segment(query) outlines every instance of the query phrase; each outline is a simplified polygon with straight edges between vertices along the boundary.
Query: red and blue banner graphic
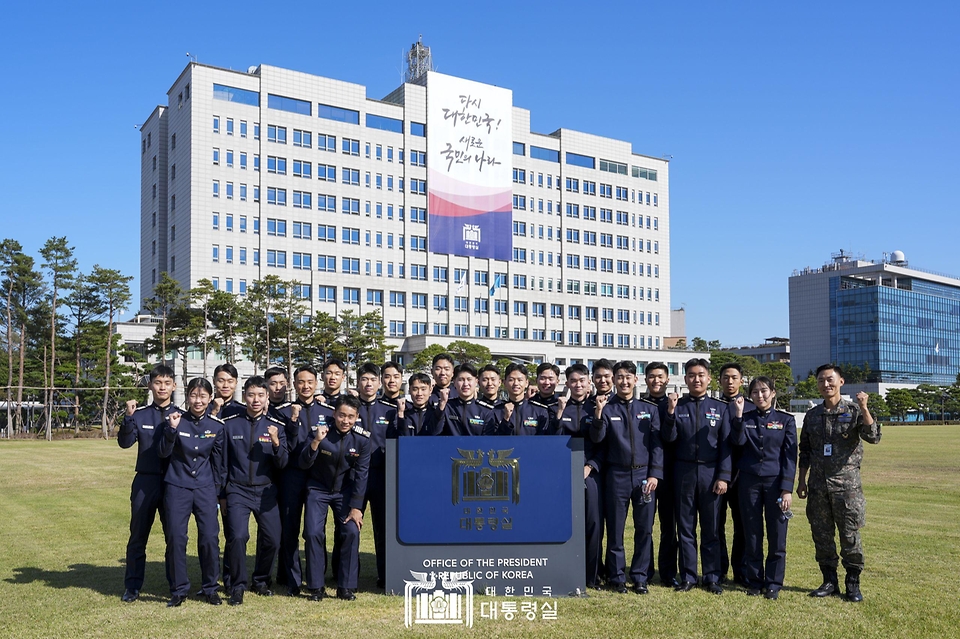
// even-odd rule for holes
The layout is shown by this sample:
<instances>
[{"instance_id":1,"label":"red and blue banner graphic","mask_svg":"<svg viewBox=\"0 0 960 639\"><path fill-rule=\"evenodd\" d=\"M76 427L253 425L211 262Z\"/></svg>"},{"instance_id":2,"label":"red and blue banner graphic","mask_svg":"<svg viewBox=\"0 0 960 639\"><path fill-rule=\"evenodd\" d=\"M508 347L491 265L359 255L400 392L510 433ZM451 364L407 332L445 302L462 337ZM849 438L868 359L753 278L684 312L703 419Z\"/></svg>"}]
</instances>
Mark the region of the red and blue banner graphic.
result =
<instances>
[{"instance_id":1,"label":"red and blue banner graphic","mask_svg":"<svg viewBox=\"0 0 960 639\"><path fill-rule=\"evenodd\" d=\"M430 252L510 261L512 255L512 91L442 74L430 72L427 79L428 204L429 248Z\"/></svg>"}]
</instances>

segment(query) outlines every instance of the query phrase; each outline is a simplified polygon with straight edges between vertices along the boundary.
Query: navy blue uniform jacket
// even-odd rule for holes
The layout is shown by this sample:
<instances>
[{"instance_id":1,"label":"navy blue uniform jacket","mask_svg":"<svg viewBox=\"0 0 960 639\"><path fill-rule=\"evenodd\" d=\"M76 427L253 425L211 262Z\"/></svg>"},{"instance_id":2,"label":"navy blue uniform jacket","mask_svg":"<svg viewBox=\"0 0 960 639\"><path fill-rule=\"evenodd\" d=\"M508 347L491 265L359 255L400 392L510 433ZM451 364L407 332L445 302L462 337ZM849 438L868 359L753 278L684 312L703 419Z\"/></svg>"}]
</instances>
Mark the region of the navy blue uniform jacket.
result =
<instances>
[{"instance_id":1,"label":"navy blue uniform jacket","mask_svg":"<svg viewBox=\"0 0 960 639\"><path fill-rule=\"evenodd\" d=\"M300 467L309 471L308 486L316 487L329 493L338 493L343 491L345 481L351 490L347 496L350 508L362 509L367 485L372 445L369 432L356 424L351 430L344 433L335 428L330 429L315 451L308 445L304 447L298 461Z\"/></svg>"},{"instance_id":2,"label":"navy blue uniform jacket","mask_svg":"<svg viewBox=\"0 0 960 639\"><path fill-rule=\"evenodd\" d=\"M663 479L663 451L661 443L659 416L656 405L638 398L624 399L614 394L603 409L601 419L594 421L589 432L593 442L605 442L605 465L626 468L646 469L646 475L659 479Z\"/></svg>"},{"instance_id":3,"label":"navy blue uniform jacket","mask_svg":"<svg viewBox=\"0 0 960 639\"><path fill-rule=\"evenodd\" d=\"M263 486L273 482L275 471L284 468L288 461L288 446L286 440L286 428L283 422L267 415L251 418L246 412L224 420L226 444L226 471L223 483L251 486ZM268 430L270 423L278 427L279 447L273 446Z\"/></svg>"},{"instance_id":4,"label":"navy blue uniform jacket","mask_svg":"<svg viewBox=\"0 0 960 639\"><path fill-rule=\"evenodd\" d=\"M682 462L714 464L716 469L715 480L730 482L732 473L731 448L729 440L730 425L726 404L717 399L704 396L697 398L686 395L680 399L673 415L667 414L661 437L667 442L675 442L675 459Z\"/></svg>"},{"instance_id":5,"label":"navy blue uniform jacket","mask_svg":"<svg viewBox=\"0 0 960 639\"><path fill-rule=\"evenodd\" d=\"M183 412L171 404L163 408L154 403L149 405L137 408L132 416L124 414L124 418L117 436L118 445L125 450L138 443L138 450L136 468L137 473L161 475L165 473L168 461L159 456L159 446L166 417L173 412Z\"/></svg>"},{"instance_id":6,"label":"navy blue uniform jacket","mask_svg":"<svg viewBox=\"0 0 960 639\"><path fill-rule=\"evenodd\" d=\"M189 489L195 489L202 486L211 486L219 488L222 483L225 438L223 421L213 416L205 415L198 417L189 411L182 413L178 429L171 428L169 421L165 423L159 449L160 457L170 459L164 479L167 484Z\"/></svg>"},{"instance_id":7,"label":"navy blue uniform jacket","mask_svg":"<svg viewBox=\"0 0 960 639\"><path fill-rule=\"evenodd\" d=\"M475 400L466 401L461 398L457 397L449 400L443 412L442 421L442 435L463 436L498 435L499 425L493 410Z\"/></svg>"},{"instance_id":8,"label":"navy blue uniform jacket","mask_svg":"<svg viewBox=\"0 0 960 639\"><path fill-rule=\"evenodd\" d=\"M755 408L749 412L745 412L742 418L731 418L731 441L739 449L738 470L762 477L780 477L779 487L781 491L792 492L795 480L798 449L797 428L793 415L774 410L763 412Z\"/></svg>"}]
</instances>

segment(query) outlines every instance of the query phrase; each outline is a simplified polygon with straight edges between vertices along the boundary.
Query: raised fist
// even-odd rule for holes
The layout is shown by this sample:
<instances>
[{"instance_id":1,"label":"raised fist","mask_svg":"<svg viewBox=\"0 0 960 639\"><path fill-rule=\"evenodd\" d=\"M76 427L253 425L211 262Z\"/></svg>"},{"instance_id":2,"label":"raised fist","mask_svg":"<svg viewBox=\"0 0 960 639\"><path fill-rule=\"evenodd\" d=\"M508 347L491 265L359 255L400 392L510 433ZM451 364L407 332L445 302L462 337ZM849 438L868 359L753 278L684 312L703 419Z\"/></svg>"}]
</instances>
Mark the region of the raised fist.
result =
<instances>
[{"instance_id":1,"label":"raised fist","mask_svg":"<svg viewBox=\"0 0 960 639\"><path fill-rule=\"evenodd\" d=\"M279 432L277 426L273 424L269 424L267 429L271 439L273 446L276 447L280 445L279 436Z\"/></svg>"},{"instance_id":2,"label":"raised fist","mask_svg":"<svg viewBox=\"0 0 960 639\"><path fill-rule=\"evenodd\" d=\"M526 395L527 399L530 399L536 396L538 392L538 388L534 386L528 386L526 391Z\"/></svg>"},{"instance_id":3,"label":"raised fist","mask_svg":"<svg viewBox=\"0 0 960 639\"><path fill-rule=\"evenodd\" d=\"M557 412L558 418L563 412L567 404L568 400L567 396L560 396L558 399L557 408Z\"/></svg>"},{"instance_id":4,"label":"raised fist","mask_svg":"<svg viewBox=\"0 0 960 639\"><path fill-rule=\"evenodd\" d=\"M514 410L514 405L511 401L504 404L504 420L509 422L512 417Z\"/></svg>"},{"instance_id":5,"label":"raised fist","mask_svg":"<svg viewBox=\"0 0 960 639\"><path fill-rule=\"evenodd\" d=\"M301 406L298 404L293 404L291 407L291 420L295 422L298 420L301 410Z\"/></svg>"},{"instance_id":6,"label":"raised fist","mask_svg":"<svg viewBox=\"0 0 960 639\"><path fill-rule=\"evenodd\" d=\"M406 401L402 397L398 400L397 409L397 418L404 418L405 407Z\"/></svg>"},{"instance_id":7,"label":"raised fist","mask_svg":"<svg viewBox=\"0 0 960 639\"><path fill-rule=\"evenodd\" d=\"M866 410L867 408L869 397L868 393L861 391L856 394L856 400L859 406L862 410Z\"/></svg>"},{"instance_id":8,"label":"raised fist","mask_svg":"<svg viewBox=\"0 0 960 639\"><path fill-rule=\"evenodd\" d=\"M743 416L744 402L744 398L741 396L737 396L732 402L734 416L737 418L741 418Z\"/></svg>"},{"instance_id":9,"label":"raised fist","mask_svg":"<svg viewBox=\"0 0 960 639\"><path fill-rule=\"evenodd\" d=\"M177 429L181 419L181 413L177 412L173 412L169 415L168 420L171 428L175 430Z\"/></svg>"},{"instance_id":10,"label":"raised fist","mask_svg":"<svg viewBox=\"0 0 960 639\"><path fill-rule=\"evenodd\" d=\"M317 428L315 434L315 440L318 442L322 441L326 436L328 432L329 428L325 424L320 424Z\"/></svg>"},{"instance_id":11,"label":"raised fist","mask_svg":"<svg viewBox=\"0 0 960 639\"><path fill-rule=\"evenodd\" d=\"M668 414L673 414L675 410L679 400L678 394L674 392L668 394L668 405L667 410Z\"/></svg>"},{"instance_id":12,"label":"raised fist","mask_svg":"<svg viewBox=\"0 0 960 639\"><path fill-rule=\"evenodd\" d=\"M133 415L137 407L137 400L127 400L125 409L126 415L131 416Z\"/></svg>"},{"instance_id":13,"label":"raised fist","mask_svg":"<svg viewBox=\"0 0 960 639\"><path fill-rule=\"evenodd\" d=\"M601 414L603 409L609 401L609 395L605 394L598 394L596 397L596 413L597 415Z\"/></svg>"}]
</instances>

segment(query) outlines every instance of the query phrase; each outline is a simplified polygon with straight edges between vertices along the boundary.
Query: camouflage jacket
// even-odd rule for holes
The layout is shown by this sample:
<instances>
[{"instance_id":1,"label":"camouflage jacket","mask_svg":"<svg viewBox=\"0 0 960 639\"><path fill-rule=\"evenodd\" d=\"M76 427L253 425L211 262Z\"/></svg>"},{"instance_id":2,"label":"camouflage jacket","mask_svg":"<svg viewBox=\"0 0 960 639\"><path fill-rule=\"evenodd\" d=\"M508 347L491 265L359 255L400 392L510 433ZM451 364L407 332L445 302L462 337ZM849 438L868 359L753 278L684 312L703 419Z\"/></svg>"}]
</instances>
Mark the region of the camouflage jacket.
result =
<instances>
[{"instance_id":1,"label":"camouflage jacket","mask_svg":"<svg viewBox=\"0 0 960 639\"><path fill-rule=\"evenodd\" d=\"M863 455L862 440L874 444L880 442L881 434L879 421L869 425L863 424L863 416L857 404L842 399L836 408L827 410L822 404L810 409L805 415L799 439L799 466L810 468L808 484L834 490L860 489L859 471Z\"/></svg>"}]
</instances>

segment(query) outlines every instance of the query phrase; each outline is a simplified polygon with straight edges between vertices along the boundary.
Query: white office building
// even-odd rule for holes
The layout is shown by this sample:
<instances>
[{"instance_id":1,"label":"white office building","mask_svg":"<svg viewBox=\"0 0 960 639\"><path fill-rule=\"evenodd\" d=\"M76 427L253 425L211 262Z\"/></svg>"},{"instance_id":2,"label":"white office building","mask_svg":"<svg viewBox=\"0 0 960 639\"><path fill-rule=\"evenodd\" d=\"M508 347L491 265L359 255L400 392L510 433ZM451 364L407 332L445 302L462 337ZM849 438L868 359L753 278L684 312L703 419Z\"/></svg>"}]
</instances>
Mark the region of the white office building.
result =
<instances>
[{"instance_id":1,"label":"white office building","mask_svg":"<svg viewBox=\"0 0 960 639\"><path fill-rule=\"evenodd\" d=\"M407 362L426 345L464 339L488 346L494 354L533 362L590 363L601 357L647 362L664 359L678 378L689 352L664 350L670 327L669 167L666 160L635 153L630 143L563 128L547 134L530 131L530 112L513 104L511 91L430 72L411 79L382 99L368 98L365 86L261 64L242 72L190 62L169 89L166 105L157 106L142 126L141 299L149 297L163 270L187 289L206 277L218 288L242 296L253 282L271 273L297 282L310 314L380 310L396 358Z\"/></svg>"}]
</instances>

